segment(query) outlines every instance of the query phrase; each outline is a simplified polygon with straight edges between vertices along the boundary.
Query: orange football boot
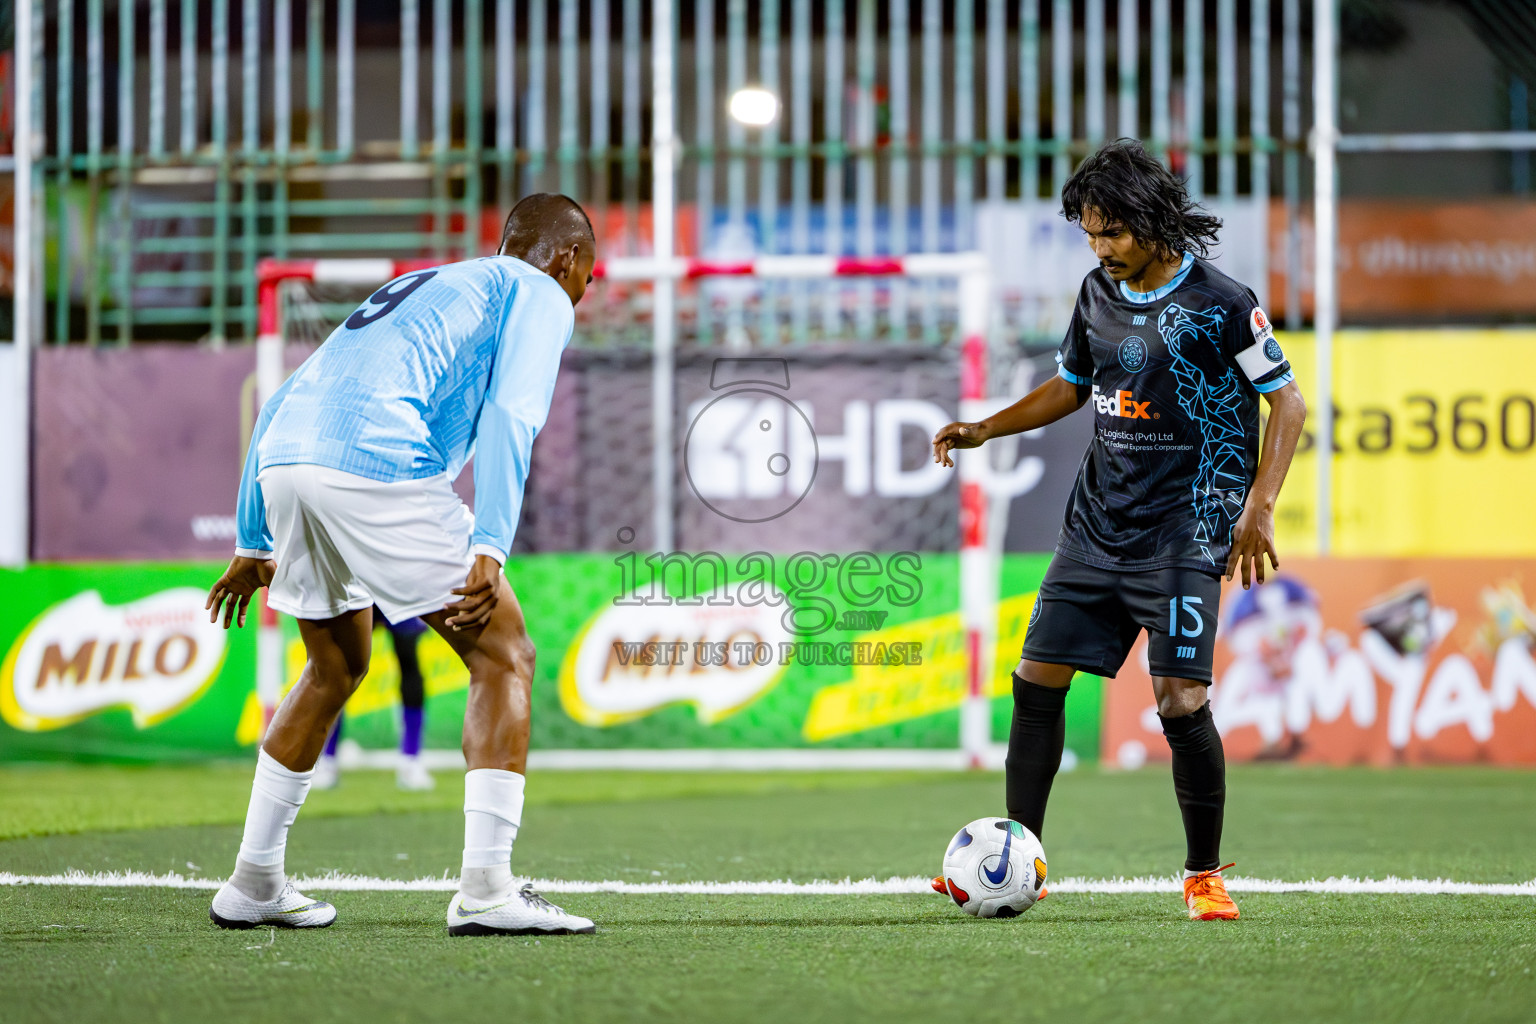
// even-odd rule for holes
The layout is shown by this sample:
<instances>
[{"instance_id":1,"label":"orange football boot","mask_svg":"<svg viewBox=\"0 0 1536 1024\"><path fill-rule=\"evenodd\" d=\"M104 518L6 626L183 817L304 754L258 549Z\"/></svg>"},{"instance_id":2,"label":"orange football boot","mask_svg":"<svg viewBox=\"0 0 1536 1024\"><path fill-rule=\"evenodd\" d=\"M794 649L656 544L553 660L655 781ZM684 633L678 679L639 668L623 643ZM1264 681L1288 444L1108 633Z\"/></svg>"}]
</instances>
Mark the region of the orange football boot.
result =
<instances>
[{"instance_id":1,"label":"orange football boot","mask_svg":"<svg viewBox=\"0 0 1536 1024\"><path fill-rule=\"evenodd\" d=\"M945 877L941 876L935 876L931 881L931 886L934 891L942 895L951 896ZM1044 900L1048 895L1048 888L1042 887L1036 901Z\"/></svg>"},{"instance_id":2,"label":"orange football boot","mask_svg":"<svg viewBox=\"0 0 1536 1024\"><path fill-rule=\"evenodd\" d=\"M1226 891L1220 872L1235 866L1235 862L1224 866L1184 878L1184 893L1190 920L1237 920L1240 915L1237 907Z\"/></svg>"}]
</instances>

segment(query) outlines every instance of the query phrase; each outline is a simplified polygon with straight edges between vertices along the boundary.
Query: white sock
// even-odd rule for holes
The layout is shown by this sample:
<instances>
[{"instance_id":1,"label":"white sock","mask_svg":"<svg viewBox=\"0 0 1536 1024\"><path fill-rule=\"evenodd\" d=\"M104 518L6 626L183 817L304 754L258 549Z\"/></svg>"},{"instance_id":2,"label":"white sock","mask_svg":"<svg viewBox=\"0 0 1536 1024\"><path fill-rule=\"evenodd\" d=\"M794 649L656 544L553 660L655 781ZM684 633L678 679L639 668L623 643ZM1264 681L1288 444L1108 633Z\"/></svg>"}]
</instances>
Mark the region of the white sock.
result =
<instances>
[{"instance_id":1,"label":"white sock","mask_svg":"<svg viewBox=\"0 0 1536 1024\"><path fill-rule=\"evenodd\" d=\"M520 823L524 802L525 777L518 773L497 769L475 769L467 772L465 779L465 842L460 888L466 895L483 900L506 898L512 894L511 851Z\"/></svg>"},{"instance_id":2,"label":"white sock","mask_svg":"<svg viewBox=\"0 0 1536 1024\"><path fill-rule=\"evenodd\" d=\"M295 773L284 767L264 751L259 751L246 822L232 883L254 900L271 900L281 892L284 882L284 858L287 834L310 788L313 771Z\"/></svg>"}]
</instances>

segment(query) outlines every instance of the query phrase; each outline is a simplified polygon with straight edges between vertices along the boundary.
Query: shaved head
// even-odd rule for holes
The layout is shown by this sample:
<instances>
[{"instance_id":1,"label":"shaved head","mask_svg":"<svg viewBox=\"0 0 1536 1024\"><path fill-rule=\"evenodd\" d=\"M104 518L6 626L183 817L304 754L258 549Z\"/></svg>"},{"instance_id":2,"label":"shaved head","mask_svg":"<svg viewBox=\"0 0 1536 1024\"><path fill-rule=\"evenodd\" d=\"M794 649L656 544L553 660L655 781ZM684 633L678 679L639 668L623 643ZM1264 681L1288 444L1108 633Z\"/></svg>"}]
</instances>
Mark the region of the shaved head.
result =
<instances>
[{"instance_id":1,"label":"shaved head","mask_svg":"<svg viewBox=\"0 0 1536 1024\"><path fill-rule=\"evenodd\" d=\"M590 220L580 205L568 196L555 193L533 193L522 199L514 206L505 223L500 252L541 267L556 255L576 245L585 253L595 252L595 236Z\"/></svg>"},{"instance_id":2,"label":"shaved head","mask_svg":"<svg viewBox=\"0 0 1536 1024\"><path fill-rule=\"evenodd\" d=\"M568 196L554 193L534 193L520 200L511 211L504 226L500 254L518 258L555 278L571 297L573 305L579 301L590 278L595 258L595 236L590 220L580 205Z\"/></svg>"}]
</instances>

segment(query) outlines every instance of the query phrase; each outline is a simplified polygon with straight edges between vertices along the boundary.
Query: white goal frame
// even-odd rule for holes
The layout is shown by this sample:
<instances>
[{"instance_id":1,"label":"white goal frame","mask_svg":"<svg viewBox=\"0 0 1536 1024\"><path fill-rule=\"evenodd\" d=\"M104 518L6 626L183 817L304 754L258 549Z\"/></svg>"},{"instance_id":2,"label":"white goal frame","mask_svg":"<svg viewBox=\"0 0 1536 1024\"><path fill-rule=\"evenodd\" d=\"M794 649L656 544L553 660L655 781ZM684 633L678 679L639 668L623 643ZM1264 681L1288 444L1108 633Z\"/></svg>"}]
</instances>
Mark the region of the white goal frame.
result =
<instances>
[{"instance_id":1,"label":"white goal frame","mask_svg":"<svg viewBox=\"0 0 1536 1024\"><path fill-rule=\"evenodd\" d=\"M993 671L1002 535L989 512L992 496L985 460L969 455L957 459L960 487L960 594L968 664L967 695L960 708L960 742L957 749L658 749L535 751L529 756L532 767L701 770L830 769L1000 769L1006 746L992 742L988 683ZM842 277L944 278L957 281L961 363L959 404L961 420L985 416L992 293L989 263L981 252L865 257L805 255L764 256L742 262L684 258L619 258L598 262L593 277L608 281L663 282L726 276L771 279L824 279ZM272 395L284 380L281 285L289 280L322 284L381 285L402 274L437 265L431 260L351 259L265 260L258 265L258 333L256 356L258 405ZM657 358L653 377L654 489L658 497L658 520L670 516L671 482L675 469L670 359ZM283 680L281 631L263 592L259 601L256 685L266 727L280 697ZM443 764L457 764L457 754L444 753Z\"/></svg>"}]
</instances>

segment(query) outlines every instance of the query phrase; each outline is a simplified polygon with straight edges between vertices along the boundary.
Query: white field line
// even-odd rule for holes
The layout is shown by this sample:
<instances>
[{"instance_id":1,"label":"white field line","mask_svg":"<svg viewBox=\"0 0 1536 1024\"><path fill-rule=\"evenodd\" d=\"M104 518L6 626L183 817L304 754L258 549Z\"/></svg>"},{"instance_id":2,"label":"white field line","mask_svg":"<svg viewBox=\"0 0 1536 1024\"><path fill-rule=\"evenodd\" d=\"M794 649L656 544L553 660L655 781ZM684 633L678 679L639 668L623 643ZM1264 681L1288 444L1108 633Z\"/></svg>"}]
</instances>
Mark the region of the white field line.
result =
<instances>
[{"instance_id":1,"label":"white field line","mask_svg":"<svg viewBox=\"0 0 1536 1024\"><path fill-rule=\"evenodd\" d=\"M882 879L797 881L659 882L532 880L538 889L552 893L680 894L695 895L837 895L932 894L928 876L907 876ZM1404 879L1390 876L1382 880L1333 877L1324 880L1290 881L1236 877L1227 879L1227 888L1233 892L1352 894L1536 896L1536 880L1522 883L1475 883L1446 880ZM70 872L52 875L23 875L0 871L0 886L64 886L115 888L138 887L202 890L217 890L223 880L141 872ZM456 891L457 878L433 877L405 880L336 874L291 879L298 888L325 891ZM1174 877L1145 877L1126 879L1065 878L1048 883L1052 894L1112 894L1181 893L1183 884Z\"/></svg>"}]
</instances>

